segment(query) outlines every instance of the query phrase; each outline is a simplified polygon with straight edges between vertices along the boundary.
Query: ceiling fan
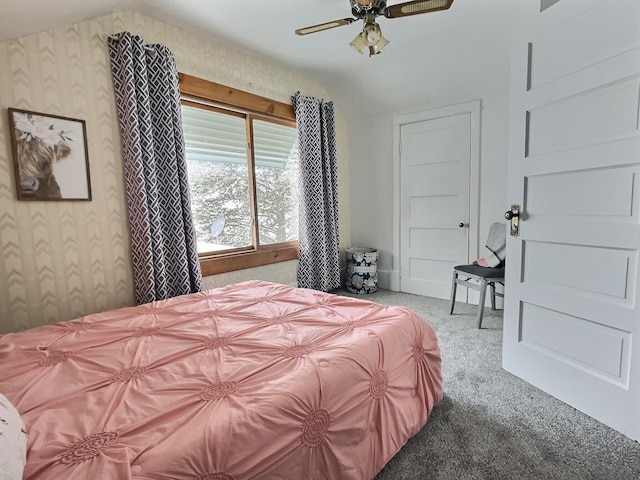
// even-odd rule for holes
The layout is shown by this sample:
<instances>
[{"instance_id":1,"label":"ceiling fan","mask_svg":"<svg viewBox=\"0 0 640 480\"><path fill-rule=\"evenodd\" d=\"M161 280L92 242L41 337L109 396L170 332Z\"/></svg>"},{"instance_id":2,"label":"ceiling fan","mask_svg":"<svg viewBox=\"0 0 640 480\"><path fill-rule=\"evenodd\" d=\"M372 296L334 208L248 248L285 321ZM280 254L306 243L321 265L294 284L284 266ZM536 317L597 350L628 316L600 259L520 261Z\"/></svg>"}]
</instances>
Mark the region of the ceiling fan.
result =
<instances>
[{"instance_id":1,"label":"ceiling fan","mask_svg":"<svg viewBox=\"0 0 640 480\"><path fill-rule=\"evenodd\" d=\"M369 56L378 54L389 42L382 34L380 27L375 20L379 15L388 18L396 18L449 9L454 0L414 0L390 6L386 6L387 0L350 0L352 15L356 18L345 18L297 29L295 33L299 35L306 35L330 29L344 25L348 25L358 20L363 20L363 29L350 44L355 49L360 53L364 53L366 46L369 50Z\"/></svg>"}]
</instances>

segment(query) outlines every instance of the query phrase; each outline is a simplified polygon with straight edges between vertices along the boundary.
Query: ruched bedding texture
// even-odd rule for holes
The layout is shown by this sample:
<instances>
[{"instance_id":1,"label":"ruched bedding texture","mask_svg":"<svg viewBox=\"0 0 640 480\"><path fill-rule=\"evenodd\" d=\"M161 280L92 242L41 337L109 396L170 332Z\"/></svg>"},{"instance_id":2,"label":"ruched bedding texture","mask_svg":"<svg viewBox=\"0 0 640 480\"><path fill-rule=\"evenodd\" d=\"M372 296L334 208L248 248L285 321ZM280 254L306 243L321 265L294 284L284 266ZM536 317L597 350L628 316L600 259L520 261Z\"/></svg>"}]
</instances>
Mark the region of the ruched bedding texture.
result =
<instances>
[{"instance_id":1,"label":"ruched bedding texture","mask_svg":"<svg viewBox=\"0 0 640 480\"><path fill-rule=\"evenodd\" d=\"M197 479L202 480L285 479L371 479L426 421L432 408L442 397L440 353L434 331L422 318L406 308L379 305L372 302L259 281L252 281L130 308L118 309L0 337L1 366L0 391L15 405L25 421L29 446L24 480L73 479Z\"/></svg>"}]
</instances>

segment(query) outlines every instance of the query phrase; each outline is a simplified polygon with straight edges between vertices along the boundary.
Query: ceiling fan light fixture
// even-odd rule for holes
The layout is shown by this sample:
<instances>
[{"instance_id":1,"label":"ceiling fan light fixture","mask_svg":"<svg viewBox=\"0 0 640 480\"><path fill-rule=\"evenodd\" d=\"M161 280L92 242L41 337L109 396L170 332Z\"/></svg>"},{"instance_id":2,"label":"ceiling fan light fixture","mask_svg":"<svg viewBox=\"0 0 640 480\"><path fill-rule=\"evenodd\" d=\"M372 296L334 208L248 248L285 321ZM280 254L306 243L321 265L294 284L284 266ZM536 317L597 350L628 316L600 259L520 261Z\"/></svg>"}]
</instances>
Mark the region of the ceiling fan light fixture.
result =
<instances>
[{"instance_id":1,"label":"ceiling fan light fixture","mask_svg":"<svg viewBox=\"0 0 640 480\"><path fill-rule=\"evenodd\" d=\"M353 47L358 53L363 54L365 49L367 45L365 43L363 39L362 32L360 32L349 45Z\"/></svg>"},{"instance_id":2,"label":"ceiling fan light fixture","mask_svg":"<svg viewBox=\"0 0 640 480\"><path fill-rule=\"evenodd\" d=\"M362 37L365 44L370 47L375 45L379 42L382 37L381 31L379 26L376 22L365 23L362 33Z\"/></svg>"},{"instance_id":3,"label":"ceiling fan light fixture","mask_svg":"<svg viewBox=\"0 0 640 480\"><path fill-rule=\"evenodd\" d=\"M378 44L372 45L374 46L369 46L369 56L377 55L377 54L381 53L382 49L390 42L386 39L382 35L377 43Z\"/></svg>"},{"instance_id":4,"label":"ceiling fan light fixture","mask_svg":"<svg viewBox=\"0 0 640 480\"><path fill-rule=\"evenodd\" d=\"M397 18L449 9L455 0L409 0L389 6L387 6L387 0L349 0L353 18L345 18L297 29L295 33L302 36L330 29L344 25L348 25L359 20L363 20L363 29L349 45L361 54L368 48L369 56L378 55L389 42L382 35L380 27L375 21L377 17L383 16L387 18Z\"/></svg>"},{"instance_id":5,"label":"ceiling fan light fixture","mask_svg":"<svg viewBox=\"0 0 640 480\"><path fill-rule=\"evenodd\" d=\"M358 35L350 45L354 47L359 53L363 54L367 46L369 51L369 56L378 55L389 42L382 34L381 30L378 24L370 18L365 23L362 32L358 34Z\"/></svg>"}]
</instances>

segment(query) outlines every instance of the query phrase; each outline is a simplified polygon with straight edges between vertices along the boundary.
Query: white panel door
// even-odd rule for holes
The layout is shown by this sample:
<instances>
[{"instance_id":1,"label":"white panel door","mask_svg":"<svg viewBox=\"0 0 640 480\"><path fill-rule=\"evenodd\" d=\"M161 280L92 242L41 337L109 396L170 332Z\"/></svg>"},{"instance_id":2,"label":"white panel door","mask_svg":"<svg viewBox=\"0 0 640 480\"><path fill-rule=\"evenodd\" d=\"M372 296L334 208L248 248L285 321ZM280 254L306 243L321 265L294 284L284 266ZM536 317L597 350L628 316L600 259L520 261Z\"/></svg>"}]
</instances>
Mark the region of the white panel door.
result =
<instances>
[{"instance_id":1,"label":"white panel door","mask_svg":"<svg viewBox=\"0 0 640 480\"><path fill-rule=\"evenodd\" d=\"M470 209L469 205L471 154L471 113L450 116L402 125L400 129L401 152L400 157L400 185L401 291L440 298L448 298L450 294L451 276L454 265L469 263L469 227Z\"/></svg>"},{"instance_id":2,"label":"white panel door","mask_svg":"<svg viewBox=\"0 0 640 480\"><path fill-rule=\"evenodd\" d=\"M507 267L504 323L503 366L509 371L635 440L640 440L640 289L638 278L640 231L640 4L637 0L563 0L539 15L529 31L512 49L511 118L508 201L522 205L520 236L507 241Z\"/></svg>"}]
</instances>

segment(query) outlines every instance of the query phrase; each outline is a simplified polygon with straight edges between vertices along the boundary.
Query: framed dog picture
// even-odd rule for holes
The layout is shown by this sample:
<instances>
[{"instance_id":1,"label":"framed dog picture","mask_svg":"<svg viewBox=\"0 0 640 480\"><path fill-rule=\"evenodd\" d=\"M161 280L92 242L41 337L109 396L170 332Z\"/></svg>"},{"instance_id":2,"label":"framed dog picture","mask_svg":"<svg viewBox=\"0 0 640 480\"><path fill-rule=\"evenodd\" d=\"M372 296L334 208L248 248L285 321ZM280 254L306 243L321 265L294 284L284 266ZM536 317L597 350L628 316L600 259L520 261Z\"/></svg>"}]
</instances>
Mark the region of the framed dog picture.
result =
<instances>
[{"instance_id":1,"label":"framed dog picture","mask_svg":"<svg viewBox=\"0 0 640 480\"><path fill-rule=\"evenodd\" d=\"M85 121L60 116L9 108L10 129L18 200L44 200L49 201L72 200L91 200L91 191Z\"/></svg>"}]
</instances>

